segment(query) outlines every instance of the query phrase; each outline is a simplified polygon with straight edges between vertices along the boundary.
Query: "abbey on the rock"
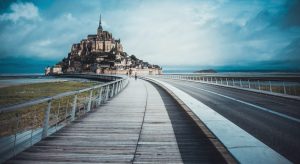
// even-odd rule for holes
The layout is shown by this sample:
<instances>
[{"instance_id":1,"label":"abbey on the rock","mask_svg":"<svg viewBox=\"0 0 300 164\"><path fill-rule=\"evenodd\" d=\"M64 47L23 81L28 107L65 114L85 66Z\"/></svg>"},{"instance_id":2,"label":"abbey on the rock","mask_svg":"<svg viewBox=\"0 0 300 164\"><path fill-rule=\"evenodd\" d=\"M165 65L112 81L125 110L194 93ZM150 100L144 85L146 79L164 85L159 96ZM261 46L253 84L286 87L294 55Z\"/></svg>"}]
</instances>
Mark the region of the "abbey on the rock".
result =
<instances>
[{"instance_id":1,"label":"abbey on the rock","mask_svg":"<svg viewBox=\"0 0 300 164\"><path fill-rule=\"evenodd\" d=\"M101 19L101 14L100 16L99 25L97 30L97 34L89 35L79 43L73 44L67 58L64 58L61 62L57 63L54 67L47 67L45 73L48 74L73 73L94 72L100 74L127 74L130 72L136 72L140 74L161 74L161 69L159 66L150 64L141 60L140 60L133 55L129 56L123 49L120 39L114 39L111 33L103 30Z\"/></svg>"}]
</instances>

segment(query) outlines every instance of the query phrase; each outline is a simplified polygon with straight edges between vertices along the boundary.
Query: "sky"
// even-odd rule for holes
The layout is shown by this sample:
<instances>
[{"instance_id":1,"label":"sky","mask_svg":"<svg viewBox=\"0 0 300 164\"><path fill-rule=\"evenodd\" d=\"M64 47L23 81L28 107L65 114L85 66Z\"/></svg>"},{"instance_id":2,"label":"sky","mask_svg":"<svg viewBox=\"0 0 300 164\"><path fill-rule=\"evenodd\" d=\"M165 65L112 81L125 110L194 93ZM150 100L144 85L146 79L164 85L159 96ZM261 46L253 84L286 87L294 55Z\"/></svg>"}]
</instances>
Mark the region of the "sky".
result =
<instances>
[{"instance_id":1,"label":"sky","mask_svg":"<svg viewBox=\"0 0 300 164\"><path fill-rule=\"evenodd\" d=\"M115 38L120 38L125 51L151 63L160 65L165 69L173 70L182 69L201 69L232 70L266 70L289 71L300 71L300 0L294 0L158 0L41 0L24 1L20 0L1 0L0 7L0 73L14 73L43 72L44 67L55 64L67 55L73 43L79 42L89 34L95 34L97 30L100 12L102 16L103 29L112 33Z\"/></svg>"}]
</instances>

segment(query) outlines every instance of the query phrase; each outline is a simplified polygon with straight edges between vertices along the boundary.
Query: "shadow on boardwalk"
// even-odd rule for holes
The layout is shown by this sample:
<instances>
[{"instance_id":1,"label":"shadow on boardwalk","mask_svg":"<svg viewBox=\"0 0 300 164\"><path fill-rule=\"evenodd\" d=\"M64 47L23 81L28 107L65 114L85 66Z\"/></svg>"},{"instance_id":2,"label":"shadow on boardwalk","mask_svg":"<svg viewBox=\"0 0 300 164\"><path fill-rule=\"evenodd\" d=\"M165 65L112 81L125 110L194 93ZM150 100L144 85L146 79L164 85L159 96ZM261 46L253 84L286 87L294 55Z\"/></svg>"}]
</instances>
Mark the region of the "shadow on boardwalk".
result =
<instances>
[{"instance_id":1,"label":"shadow on boardwalk","mask_svg":"<svg viewBox=\"0 0 300 164\"><path fill-rule=\"evenodd\" d=\"M225 161L221 155L214 146L205 135L190 118L186 112L178 106L174 108L175 100L172 99L169 94L156 85L154 86L162 97L164 103L172 125L183 162L186 163L225 163ZM167 105L172 103L173 105Z\"/></svg>"}]
</instances>

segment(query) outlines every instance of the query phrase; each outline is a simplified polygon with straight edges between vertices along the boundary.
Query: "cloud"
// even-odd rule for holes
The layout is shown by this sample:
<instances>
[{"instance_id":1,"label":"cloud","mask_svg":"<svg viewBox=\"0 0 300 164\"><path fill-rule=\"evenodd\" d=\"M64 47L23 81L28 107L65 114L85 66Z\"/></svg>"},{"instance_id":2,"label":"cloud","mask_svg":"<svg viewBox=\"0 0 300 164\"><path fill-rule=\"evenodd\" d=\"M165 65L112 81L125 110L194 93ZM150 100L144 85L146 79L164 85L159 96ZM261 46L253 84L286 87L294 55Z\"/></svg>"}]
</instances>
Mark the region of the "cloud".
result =
<instances>
[{"instance_id":1,"label":"cloud","mask_svg":"<svg viewBox=\"0 0 300 164\"><path fill-rule=\"evenodd\" d=\"M39 20L40 18L38 8L32 3L26 3L18 2L10 5L10 8L11 12L9 13L5 13L0 15L0 20L9 20L15 22L19 20L19 19L32 20Z\"/></svg>"},{"instance_id":2,"label":"cloud","mask_svg":"<svg viewBox=\"0 0 300 164\"><path fill-rule=\"evenodd\" d=\"M285 11L285 4L283 1L278 3L268 2L257 2L243 1L239 2L225 1L220 2L216 1L189 1L189 3L184 3L180 1L165 1L161 2L155 1L148 1L130 10L117 12L115 17L121 15L125 18L118 22L117 27L116 34L122 38L126 50L153 63L164 65L196 65L201 66L246 65L252 65L262 61L277 60L281 50L285 48L296 38L300 38L300 33L299 29L283 29L276 23ZM288 54L287 57L294 58ZM117 25L111 25L112 28Z\"/></svg>"}]
</instances>

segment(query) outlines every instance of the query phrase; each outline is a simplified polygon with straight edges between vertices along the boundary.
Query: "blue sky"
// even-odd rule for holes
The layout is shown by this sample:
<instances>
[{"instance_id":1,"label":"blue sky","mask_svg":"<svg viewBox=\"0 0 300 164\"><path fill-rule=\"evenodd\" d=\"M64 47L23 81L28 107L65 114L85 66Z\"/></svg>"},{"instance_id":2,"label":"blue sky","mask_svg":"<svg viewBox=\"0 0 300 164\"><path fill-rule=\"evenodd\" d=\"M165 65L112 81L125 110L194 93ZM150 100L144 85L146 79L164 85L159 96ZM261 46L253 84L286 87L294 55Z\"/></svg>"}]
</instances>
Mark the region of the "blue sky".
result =
<instances>
[{"instance_id":1,"label":"blue sky","mask_svg":"<svg viewBox=\"0 0 300 164\"><path fill-rule=\"evenodd\" d=\"M96 33L100 12L102 16L104 29L113 33L114 37L120 38L127 53L134 54L140 58L155 64L161 65L165 68L184 67L196 69L212 68L222 70L300 70L300 1L272 0L243 1L233 0L152 0L112 0L108 1L90 0L57 0L15 1L5 0L0 3L0 73L23 72L42 72L45 66L54 64L67 55L72 44L78 42L89 34Z\"/></svg>"}]
</instances>

